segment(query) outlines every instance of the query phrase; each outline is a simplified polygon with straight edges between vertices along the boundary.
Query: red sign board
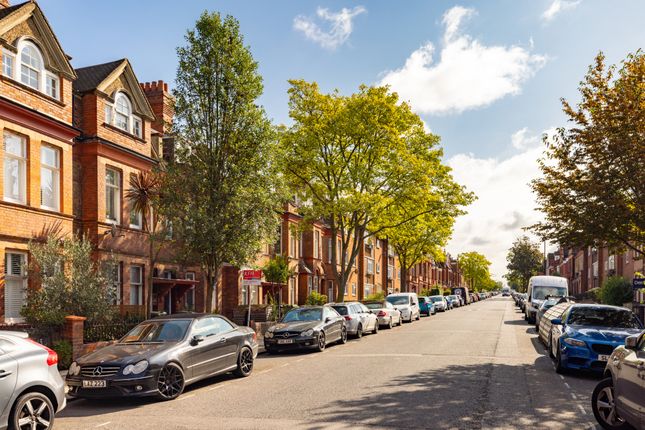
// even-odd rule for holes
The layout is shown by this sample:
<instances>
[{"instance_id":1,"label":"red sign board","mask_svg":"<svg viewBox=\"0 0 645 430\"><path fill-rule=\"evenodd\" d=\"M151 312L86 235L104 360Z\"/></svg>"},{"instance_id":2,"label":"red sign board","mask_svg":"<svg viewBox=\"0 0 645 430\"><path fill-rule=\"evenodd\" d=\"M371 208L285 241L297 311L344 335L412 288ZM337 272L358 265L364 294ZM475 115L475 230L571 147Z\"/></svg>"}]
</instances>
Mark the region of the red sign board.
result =
<instances>
[{"instance_id":1,"label":"red sign board","mask_svg":"<svg viewBox=\"0 0 645 430\"><path fill-rule=\"evenodd\" d=\"M244 270L242 271L243 279L246 280L260 280L262 277L262 271L260 270Z\"/></svg>"}]
</instances>

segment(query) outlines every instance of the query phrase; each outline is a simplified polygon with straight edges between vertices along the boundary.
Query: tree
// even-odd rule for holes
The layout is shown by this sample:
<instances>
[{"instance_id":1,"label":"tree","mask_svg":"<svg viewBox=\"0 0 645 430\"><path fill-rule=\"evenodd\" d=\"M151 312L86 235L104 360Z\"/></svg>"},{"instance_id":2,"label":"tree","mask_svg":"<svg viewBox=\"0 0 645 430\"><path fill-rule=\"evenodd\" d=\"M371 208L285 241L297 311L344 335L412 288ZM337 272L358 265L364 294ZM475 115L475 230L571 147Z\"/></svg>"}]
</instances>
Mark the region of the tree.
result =
<instances>
[{"instance_id":1,"label":"tree","mask_svg":"<svg viewBox=\"0 0 645 430\"><path fill-rule=\"evenodd\" d=\"M487 260L485 256L476 252L469 252L458 255L458 264L470 286L473 291L476 291L482 289L487 289L491 286L490 279L489 267L491 263Z\"/></svg>"},{"instance_id":2,"label":"tree","mask_svg":"<svg viewBox=\"0 0 645 430\"><path fill-rule=\"evenodd\" d=\"M280 208L279 183L272 162L275 152L275 133L264 111L256 102L263 90L262 79L248 47L244 46L238 22L230 16L223 19L219 14L203 12L194 28L186 33L186 46L178 48L178 66L175 92L175 113L176 159L168 164L164 182L168 196L164 197L167 212L173 221L173 225L187 250L198 258L205 273L206 291L206 311L211 312L215 288L221 276L221 269L226 262L239 267L246 264L256 256L263 243L273 239L278 223L276 210Z\"/></svg>"},{"instance_id":3,"label":"tree","mask_svg":"<svg viewBox=\"0 0 645 430\"><path fill-rule=\"evenodd\" d=\"M523 290L527 288L530 277L538 274L543 265L543 257L538 244L531 242L528 236L523 235L514 241L507 255L507 266L508 272L506 276L507 280L515 286Z\"/></svg>"},{"instance_id":4,"label":"tree","mask_svg":"<svg viewBox=\"0 0 645 430\"><path fill-rule=\"evenodd\" d=\"M406 103L399 103L398 96L385 87L361 86L357 93L345 97L338 93L322 94L316 84L297 80L291 82L289 106L293 125L283 132L281 140L284 156L283 170L287 182L303 204L301 208L307 220L322 219L328 224L332 239L340 238L340 246L331 246L332 272L339 285L337 300L342 302L348 281L360 248L366 238L376 236L425 214L443 210L445 196L471 196L452 180L449 168L441 163L442 152L438 145L439 137L424 131L422 122Z\"/></svg>"},{"instance_id":5,"label":"tree","mask_svg":"<svg viewBox=\"0 0 645 430\"><path fill-rule=\"evenodd\" d=\"M615 66L606 67L604 54L599 53L579 87L581 99L576 108L562 98L563 111L574 126L567 129L560 127L539 163L543 176L532 183L541 210L546 220L533 226L533 230L541 236L559 243L604 246L615 248L629 248L642 255L645 243L645 156L645 94L642 89L645 78L645 55L639 51L628 56L617 73Z\"/></svg>"},{"instance_id":6,"label":"tree","mask_svg":"<svg viewBox=\"0 0 645 430\"><path fill-rule=\"evenodd\" d=\"M632 286L629 281L622 277L613 276L606 279L600 290L600 297L603 304L618 306L623 306L624 303L632 301L633 297Z\"/></svg>"},{"instance_id":7,"label":"tree","mask_svg":"<svg viewBox=\"0 0 645 430\"><path fill-rule=\"evenodd\" d=\"M86 316L88 322L105 321L113 315L113 304L115 300L114 275L114 260L108 260L99 265L92 257L93 245L89 240L72 236L66 237L51 235L42 242L31 241L29 245L30 263L27 271L31 280L41 288L29 288L25 305L21 311L27 322L41 329L64 325L66 315Z\"/></svg>"},{"instance_id":8,"label":"tree","mask_svg":"<svg viewBox=\"0 0 645 430\"><path fill-rule=\"evenodd\" d=\"M149 318L152 310L152 299L153 271L160 253L171 238L169 234L167 220L163 217L161 201L161 188L162 180L159 172L140 172L131 179L130 186L125 196L131 203L131 211L142 215L142 231L147 233L148 247L148 257L147 286L145 301L146 305L146 314Z\"/></svg>"},{"instance_id":9,"label":"tree","mask_svg":"<svg viewBox=\"0 0 645 430\"><path fill-rule=\"evenodd\" d=\"M265 280L271 284L273 288L278 287L280 292L283 286L287 283L288 279L293 275L293 272L289 266L289 259L284 255L278 254L267 262L265 266L262 269ZM282 305L281 300L281 295L279 292L277 296L278 302L275 307L276 308L273 313L277 318L281 317L281 309ZM270 301L273 304L277 298L272 295L276 292L272 291Z\"/></svg>"}]
</instances>

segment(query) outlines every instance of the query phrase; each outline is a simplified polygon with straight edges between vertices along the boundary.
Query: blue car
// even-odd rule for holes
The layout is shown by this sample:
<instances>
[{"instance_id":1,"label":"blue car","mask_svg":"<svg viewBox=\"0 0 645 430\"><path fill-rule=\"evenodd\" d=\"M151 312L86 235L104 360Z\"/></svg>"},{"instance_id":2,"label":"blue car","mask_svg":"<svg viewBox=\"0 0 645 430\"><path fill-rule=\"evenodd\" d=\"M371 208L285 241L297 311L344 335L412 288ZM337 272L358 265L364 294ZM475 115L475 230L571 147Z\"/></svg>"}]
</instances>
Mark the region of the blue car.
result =
<instances>
[{"instance_id":1,"label":"blue car","mask_svg":"<svg viewBox=\"0 0 645 430\"><path fill-rule=\"evenodd\" d=\"M643 325L629 309L614 306L591 304L573 304L563 313L561 318L553 319L547 342L547 348L551 356L556 362L556 369L557 373L563 373L570 369L576 369L598 371L604 371L607 361L615 348L624 344L626 337L638 334L642 331Z\"/></svg>"},{"instance_id":2,"label":"blue car","mask_svg":"<svg viewBox=\"0 0 645 430\"><path fill-rule=\"evenodd\" d=\"M436 310L433 301L428 297L419 296L419 306L420 314L428 316L436 314Z\"/></svg>"}]
</instances>

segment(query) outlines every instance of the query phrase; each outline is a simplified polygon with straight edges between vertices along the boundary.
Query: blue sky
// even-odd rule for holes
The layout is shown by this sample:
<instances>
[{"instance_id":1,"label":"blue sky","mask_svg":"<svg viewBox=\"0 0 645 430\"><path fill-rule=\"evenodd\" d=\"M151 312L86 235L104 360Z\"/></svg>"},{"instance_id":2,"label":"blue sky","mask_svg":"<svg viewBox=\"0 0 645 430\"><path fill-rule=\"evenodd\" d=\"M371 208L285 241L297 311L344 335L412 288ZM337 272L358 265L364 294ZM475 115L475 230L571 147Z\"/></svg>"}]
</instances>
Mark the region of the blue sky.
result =
<instances>
[{"instance_id":1,"label":"blue sky","mask_svg":"<svg viewBox=\"0 0 645 430\"><path fill-rule=\"evenodd\" d=\"M504 273L506 249L524 226L540 218L526 183L538 174L535 163L541 152L540 135L553 127L565 125L559 102L560 96L576 101L576 86L600 49L606 53L608 62L615 63L642 46L645 34L642 18L645 11L645 1L560 0L436 1L290 1L139 0L135 1L41 0L40 4L75 68L129 57L141 82L162 79L172 84L176 68L175 47L184 43L183 36L202 11L209 10L235 16L264 77L265 93L261 100L269 116L277 123L287 122L287 79L298 78L317 81L324 90L354 91L361 84L390 83L420 114L432 132L441 135L446 160L454 169L455 177L481 197L458 223L448 249L452 254L473 250L485 253L493 263L493 273L498 278Z\"/></svg>"}]
</instances>

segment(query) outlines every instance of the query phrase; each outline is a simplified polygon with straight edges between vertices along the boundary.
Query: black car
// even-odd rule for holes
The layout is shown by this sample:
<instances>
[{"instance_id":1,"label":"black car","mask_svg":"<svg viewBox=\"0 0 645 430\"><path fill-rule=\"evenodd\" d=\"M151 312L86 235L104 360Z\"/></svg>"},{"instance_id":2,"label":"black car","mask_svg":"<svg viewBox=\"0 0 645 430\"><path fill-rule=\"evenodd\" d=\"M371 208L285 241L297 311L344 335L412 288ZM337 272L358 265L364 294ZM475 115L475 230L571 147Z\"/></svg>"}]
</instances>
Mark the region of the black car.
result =
<instances>
[{"instance_id":1,"label":"black car","mask_svg":"<svg viewBox=\"0 0 645 430\"><path fill-rule=\"evenodd\" d=\"M278 324L269 328L264 337L265 350L269 353L274 353L280 350L295 349L312 349L323 352L327 344L334 342L343 344L347 342L347 329L344 318L334 309L329 306L312 306L293 309L288 312Z\"/></svg>"},{"instance_id":2,"label":"black car","mask_svg":"<svg viewBox=\"0 0 645 430\"><path fill-rule=\"evenodd\" d=\"M86 355L71 364L66 380L71 396L86 398L137 396L156 396L163 400L174 399L182 393L186 385L211 376L232 371L238 376L245 377L251 373L258 348L256 334L250 327L239 327L223 316L211 314L178 314L160 317L142 322L116 343Z\"/></svg>"}]
</instances>

